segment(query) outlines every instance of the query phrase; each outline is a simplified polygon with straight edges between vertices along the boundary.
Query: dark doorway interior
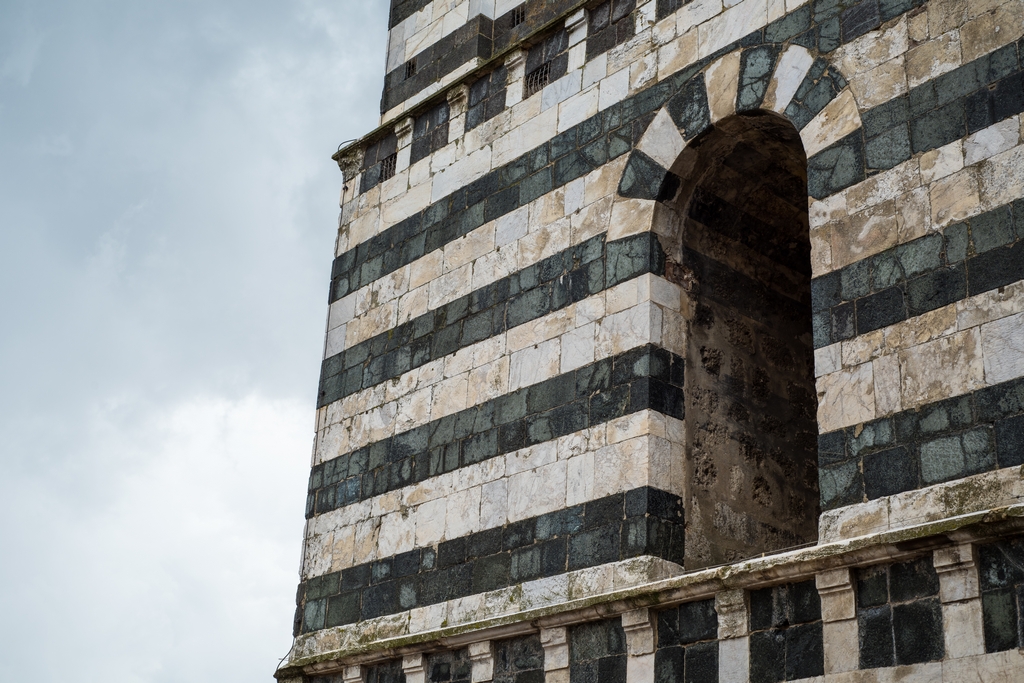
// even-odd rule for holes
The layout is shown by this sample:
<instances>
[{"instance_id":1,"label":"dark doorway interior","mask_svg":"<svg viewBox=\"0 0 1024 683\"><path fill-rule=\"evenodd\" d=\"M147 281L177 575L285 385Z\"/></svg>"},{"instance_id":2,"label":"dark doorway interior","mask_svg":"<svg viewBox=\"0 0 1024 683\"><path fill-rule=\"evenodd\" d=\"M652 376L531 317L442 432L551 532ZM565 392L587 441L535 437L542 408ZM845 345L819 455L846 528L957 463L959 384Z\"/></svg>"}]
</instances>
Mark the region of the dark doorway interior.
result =
<instances>
[{"instance_id":1,"label":"dark doorway interior","mask_svg":"<svg viewBox=\"0 0 1024 683\"><path fill-rule=\"evenodd\" d=\"M798 134L788 121L770 113L731 116L689 145L672 170L683 179L678 193L668 204L674 244L669 245L668 276L682 285L689 295L685 382L688 496L686 503L686 563L688 570L728 562L817 540L819 501L817 475L817 436L810 298L811 267L807 204L806 157Z\"/></svg>"}]
</instances>

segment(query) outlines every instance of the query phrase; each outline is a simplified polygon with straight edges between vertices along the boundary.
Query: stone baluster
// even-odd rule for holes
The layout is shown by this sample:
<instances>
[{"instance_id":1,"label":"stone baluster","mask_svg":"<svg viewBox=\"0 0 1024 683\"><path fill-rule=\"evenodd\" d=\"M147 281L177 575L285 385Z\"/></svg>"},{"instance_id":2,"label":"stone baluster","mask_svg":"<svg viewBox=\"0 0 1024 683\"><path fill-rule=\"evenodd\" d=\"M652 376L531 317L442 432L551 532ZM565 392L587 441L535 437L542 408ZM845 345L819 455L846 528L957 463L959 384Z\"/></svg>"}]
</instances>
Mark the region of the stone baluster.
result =
<instances>
[{"instance_id":1,"label":"stone baluster","mask_svg":"<svg viewBox=\"0 0 1024 683\"><path fill-rule=\"evenodd\" d=\"M974 546L969 543L934 550L933 563L939 578L945 643L945 656L950 659L985 653L982 609Z\"/></svg>"},{"instance_id":2,"label":"stone baluster","mask_svg":"<svg viewBox=\"0 0 1024 683\"><path fill-rule=\"evenodd\" d=\"M747 596L744 590L730 590L717 593L715 597L715 607L718 617L719 659L719 683L746 683L749 679L749 626Z\"/></svg>"},{"instance_id":3,"label":"stone baluster","mask_svg":"<svg viewBox=\"0 0 1024 683\"><path fill-rule=\"evenodd\" d=\"M493 679L494 671L494 656L493 643L490 641L474 642L468 646L469 653L469 657L471 661L471 679L472 683L484 683Z\"/></svg>"},{"instance_id":4,"label":"stone baluster","mask_svg":"<svg viewBox=\"0 0 1024 683\"><path fill-rule=\"evenodd\" d=\"M545 683L569 683L569 651L567 631L566 627L542 628L540 634L541 644L544 651L544 661Z\"/></svg>"},{"instance_id":5,"label":"stone baluster","mask_svg":"<svg viewBox=\"0 0 1024 683\"><path fill-rule=\"evenodd\" d=\"M626 683L654 683L654 666L656 643L656 635L652 612L645 607L622 614L621 623L626 638L627 658Z\"/></svg>"},{"instance_id":6,"label":"stone baluster","mask_svg":"<svg viewBox=\"0 0 1024 683\"><path fill-rule=\"evenodd\" d=\"M850 568L841 568L816 574L815 580L821 603L821 610L823 626L824 670L826 675L857 670L859 666L859 653L858 624L856 612L856 600Z\"/></svg>"},{"instance_id":7,"label":"stone baluster","mask_svg":"<svg viewBox=\"0 0 1024 683\"><path fill-rule=\"evenodd\" d=\"M342 678L343 683L365 683L366 679L366 672L363 666L357 665L350 665L352 666L347 666L343 669Z\"/></svg>"}]
</instances>

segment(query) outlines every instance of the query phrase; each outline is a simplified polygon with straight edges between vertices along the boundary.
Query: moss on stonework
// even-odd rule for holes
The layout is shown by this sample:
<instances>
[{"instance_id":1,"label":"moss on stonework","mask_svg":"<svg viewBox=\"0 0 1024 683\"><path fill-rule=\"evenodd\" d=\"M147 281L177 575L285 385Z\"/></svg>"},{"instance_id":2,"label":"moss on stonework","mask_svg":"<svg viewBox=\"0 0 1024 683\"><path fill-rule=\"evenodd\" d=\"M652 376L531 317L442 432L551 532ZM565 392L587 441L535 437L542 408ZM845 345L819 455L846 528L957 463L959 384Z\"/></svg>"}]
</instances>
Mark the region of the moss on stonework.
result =
<instances>
[{"instance_id":1,"label":"moss on stonework","mask_svg":"<svg viewBox=\"0 0 1024 683\"><path fill-rule=\"evenodd\" d=\"M823 570L853 564L888 546L900 546L913 541L916 549L931 539L938 546L946 541L945 536L957 532L962 534L995 535L1020 528L1024 522L1024 504L965 514L917 526L850 540L845 540L675 576L603 594L573 598L564 602L454 625L444 622L441 628L431 631L408 634L411 618L409 612L380 622L328 629L295 639L297 648L315 638L319 642L332 640L338 645L316 654L294 657L274 675L281 681L302 674L304 668L376 651L384 655L400 649L490 628L532 621L548 616L593 608L595 618L617 614L628 609L705 599L722 590L748 588L784 577L795 580ZM985 492L982 484L959 487L951 496L950 509L963 509L971 498ZM523 586L519 583L511 590L502 607L511 609L522 600ZM649 558L636 558L616 565L625 566L650 562ZM341 647L341 636L347 633L353 645Z\"/></svg>"}]
</instances>

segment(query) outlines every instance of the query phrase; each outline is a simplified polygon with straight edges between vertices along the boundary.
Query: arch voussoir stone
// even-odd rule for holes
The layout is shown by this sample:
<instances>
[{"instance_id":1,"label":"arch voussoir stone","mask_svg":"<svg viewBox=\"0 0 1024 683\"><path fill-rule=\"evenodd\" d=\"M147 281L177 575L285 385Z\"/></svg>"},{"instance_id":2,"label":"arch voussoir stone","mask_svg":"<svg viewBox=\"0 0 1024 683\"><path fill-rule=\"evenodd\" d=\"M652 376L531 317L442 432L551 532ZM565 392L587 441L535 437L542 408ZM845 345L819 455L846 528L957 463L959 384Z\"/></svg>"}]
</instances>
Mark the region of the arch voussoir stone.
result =
<instances>
[{"instance_id":1,"label":"arch voussoir stone","mask_svg":"<svg viewBox=\"0 0 1024 683\"><path fill-rule=\"evenodd\" d=\"M708 131L718 121L735 114L770 111L789 120L800 134L808 159L808 190L811 197L821 198L863 180L863 142L859 133L861 127L860 112L846 79L827 59L815 56L804 46L769 43L742 48L721 56L684 83L680 89L655 116L627 162L619 187L620 197L654 199L666 196L666 189L676 182L669 169L689 142ZM675 125L674 135L668 131L668 120Z\"/></svg>"}]
</instances>

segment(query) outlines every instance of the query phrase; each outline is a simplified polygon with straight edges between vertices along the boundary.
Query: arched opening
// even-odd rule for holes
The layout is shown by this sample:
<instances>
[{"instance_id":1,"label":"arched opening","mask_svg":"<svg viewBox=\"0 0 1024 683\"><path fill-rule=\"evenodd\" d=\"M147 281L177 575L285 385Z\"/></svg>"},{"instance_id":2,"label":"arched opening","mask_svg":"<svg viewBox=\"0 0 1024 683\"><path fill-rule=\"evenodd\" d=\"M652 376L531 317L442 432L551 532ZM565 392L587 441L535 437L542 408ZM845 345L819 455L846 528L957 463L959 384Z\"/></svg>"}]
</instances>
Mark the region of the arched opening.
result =
<instances>
[{"instance_id":1,"label":"arched opening","mask_svg":"<svg viewBox=\"0 0 1024 683\"><path fill-rule=\"evenodd\" d=\"M671 171L681 178L680 188L666 204L660 233L669 235L667 274L688 292L685 389L687 499L686 504L686 565L688 570L736 560L817 540L819 501L817 473L817 436L810 293L811 266L809 242L806 157L798 132L786 119L770 113L756 112L724 118L686 148Z\"/></svg>"}]
</instances>

